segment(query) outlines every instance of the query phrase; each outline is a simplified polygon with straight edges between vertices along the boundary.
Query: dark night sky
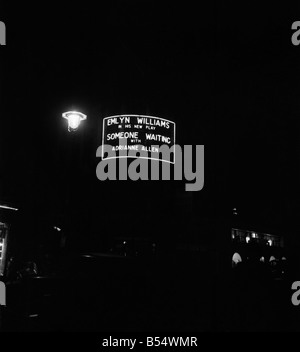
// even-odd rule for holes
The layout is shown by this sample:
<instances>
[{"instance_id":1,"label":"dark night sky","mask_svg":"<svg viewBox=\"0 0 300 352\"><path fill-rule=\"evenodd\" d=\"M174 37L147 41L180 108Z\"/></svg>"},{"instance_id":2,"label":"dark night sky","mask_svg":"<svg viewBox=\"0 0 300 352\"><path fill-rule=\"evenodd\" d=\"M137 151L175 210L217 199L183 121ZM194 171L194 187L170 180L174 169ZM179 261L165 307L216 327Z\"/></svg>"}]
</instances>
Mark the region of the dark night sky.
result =
<instances>
[{"instance_id":1,"label":"dark night sky","mask_svg":"<svg viewBox=\"0 0 300 352\"><path fill-rule=\"evenodd\" d=\"M50 210L59 209L67 191L65 180L68 174L70 148L77 150L81 166L76 177L80 178L82 185L76 195L78 207L90 202L102 210L135 205L144 209L170 209L165 213L172 218L172 206L174 199L185 199L180 206L183 211L193 199L193 214L200 217L228 214L234 205L249 219L280 229L297 226L299 183L299 123L300 103L299 95L300 49L291 44L291 23L300 19L299 8L292 4L283 6L241 5L225 2L195 6L149 1L109 1L94 7L84 3L64 10L59 7L21 5L17 14L6 6L3 11L7 27L7 46L1 48L1 132L1 172L1 198L9 201L41 205ZM177 139L179 144L205 144L205 188L196 194L189 195L183 194L182 184L151 183L102 183L95 178L95 171L98 161L95 156L100 140L102 117L125 113L154 115L173 120L177 123ZM69 136L60 113L76 107L88 115L88 119L76 136Z\"/></svg>"}]
</instances>

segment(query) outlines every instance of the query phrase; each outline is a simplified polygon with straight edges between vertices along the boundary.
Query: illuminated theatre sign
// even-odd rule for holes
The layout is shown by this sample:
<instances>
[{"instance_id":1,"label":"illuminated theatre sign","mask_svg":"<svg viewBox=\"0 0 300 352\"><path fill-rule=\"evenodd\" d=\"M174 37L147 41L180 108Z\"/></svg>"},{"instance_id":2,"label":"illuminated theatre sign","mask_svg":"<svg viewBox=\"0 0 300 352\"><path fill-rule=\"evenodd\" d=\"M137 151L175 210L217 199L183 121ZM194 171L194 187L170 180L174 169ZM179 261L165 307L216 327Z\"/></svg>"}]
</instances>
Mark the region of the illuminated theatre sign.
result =
<instances>
[{"instance_id":1,"label":"illuminated theatre sign","mask_svg":"<svg viewBox=\"0 0 300 352\"><path fill-rule=\"evenodd\" d=\"M136 156L130 156L129 151L139 152L141 158L159 160L175 164L175 156L171 152L169 156L170 160L164 159L165 156L159 153L159 147L166 144L170 149L175 143L175 123L169 120L152 116L140 115L134 115L118 115L107 117L103 119L102 157L103 160L112 158L131 157L138 157Z\"/></svg>"}]
</instances>

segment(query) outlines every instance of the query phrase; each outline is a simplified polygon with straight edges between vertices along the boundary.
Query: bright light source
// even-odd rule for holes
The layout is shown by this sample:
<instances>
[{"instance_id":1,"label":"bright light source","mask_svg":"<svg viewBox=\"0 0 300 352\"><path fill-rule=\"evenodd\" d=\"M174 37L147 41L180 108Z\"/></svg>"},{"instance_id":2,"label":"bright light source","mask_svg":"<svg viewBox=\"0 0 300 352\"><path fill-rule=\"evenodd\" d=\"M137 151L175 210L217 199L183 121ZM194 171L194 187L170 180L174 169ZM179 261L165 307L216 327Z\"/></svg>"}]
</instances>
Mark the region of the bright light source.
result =
<instances>
[{"instance_id":1,"label":"bright light source","mask_svg":"<svg viewBox=\"0 0 300 352\"><path fill-rule=\"evenodd\" d=\"M252 236L252 238L256 238L256 235L253 231Z\"/></svg>"},{"instance_id":2,"label":"bright light source","mask_svg":"<svg viewBox=\"0 0 300 352\"><path fill-rule=\"evenodd\" d=\"M11 210L18 211L18 209L16 208L11 207L4 205L0 205L0 208L7 209L7 210Z\"/></svg>"},{"instance_id":3,"label":"bright light source","mask_svg":"<svg viewBox=\"0 0 300 352\"><path fill-rule=\"evenodd\" d=\"M58 227L54 226L54 229L58 231L60 231L62 230Z\"/></svg>"},{"instance_id":4,"label":"bright light source","mask_svg":"<svg viewBox=\"0 0 300 352\"><path fill-rule=\"evenodd\" d=\"M242 259L239 253L234 253L233 258L232 256L232 261L236 264L240 263L241 261L242 263Z\"/></svg>"},{"instance_id":5,"label":"bright light source","mask_svg":"<svg viewBox=\"0 0 300 352\"><path fill-rule=\"evenodd\" d=\"M272 246L272 240L271 239L269 240L268 241L269 246Z\"/></svg>"},{"instance_id":6,"label":"bright light source","mask_svg":"<svg viewBox=\"0 0 300 352\"><path fill-rule=\"evenodd\" d=\"M248 235L246 238L246 243L248 243L250 241L250 237Z\"/></svg>"},{"instance_id":7,"label":"bright light source","mask_svg":"<svg viewBox=\"0 0 300 352\"><path fill-rule=\"evenodd\" d=\"M69 111L62 114L62 117L68 120L68 130L69 132L76 131L78 128L81 122L82 121L87 119L87 116L84 114L80 112L74 111Z\"/></svg>"}]
</instances>

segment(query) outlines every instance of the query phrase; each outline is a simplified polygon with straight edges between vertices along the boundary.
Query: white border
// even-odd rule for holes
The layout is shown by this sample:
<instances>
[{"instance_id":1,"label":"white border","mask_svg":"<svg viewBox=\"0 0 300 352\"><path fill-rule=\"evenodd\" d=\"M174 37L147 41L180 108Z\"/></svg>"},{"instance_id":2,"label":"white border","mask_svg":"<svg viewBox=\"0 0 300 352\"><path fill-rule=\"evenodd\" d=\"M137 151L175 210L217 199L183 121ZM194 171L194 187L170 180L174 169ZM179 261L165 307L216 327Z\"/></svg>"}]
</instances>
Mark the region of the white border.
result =
<instances>
[{"instance_id":1,"label":"white border","mask_svg":"<svg viewBox=\"0 0 300 352\"><path fill-rule=\"evenodd\" d=\"M133 117L138 117L153 118L163 120L168 122L174 124L174 147L176 144L176 123L170 120L154 116L145 115L129 114L123 114L119 115L116 115L110 116L103 118L102 135L102 151L101 156L102 160L116 159L123 158L138 158L150 160L154 160L166 162L171 164L175 164L176 158L175 151L176 153L176 148L174 148L174 162L173 162L166 160L155 158L148 157L126 156L120 156L104 158L103 156L104 154L104 121L109 118L124 117L128 116L130 117L135 116Z\"/></svg>"}]
</instances>

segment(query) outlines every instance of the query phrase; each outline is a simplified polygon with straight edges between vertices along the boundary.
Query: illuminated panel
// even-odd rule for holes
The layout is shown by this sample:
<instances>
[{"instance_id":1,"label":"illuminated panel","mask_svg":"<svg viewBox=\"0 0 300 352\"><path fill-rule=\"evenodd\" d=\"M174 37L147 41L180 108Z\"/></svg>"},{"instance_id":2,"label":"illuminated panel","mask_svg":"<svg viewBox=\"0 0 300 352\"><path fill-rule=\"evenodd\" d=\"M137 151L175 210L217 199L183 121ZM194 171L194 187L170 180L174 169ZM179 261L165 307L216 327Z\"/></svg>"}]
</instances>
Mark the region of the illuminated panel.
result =
<instances>
[{"instance_id":1,"label":"illuminated panel","mask_svg":"<svg viewBox=\"0 0 300 352\"><path fill-rule=\"evenodd\" d=\"M116 115L104 118L103 123L102 150L102 159L123 158L137 158L129 153L133 150L133 154L140 153L139 158L146 159L160 160L166 162L174 164L175 162L175 151L167 156L163 155L158 148L165 146L172 148L175 144L175 122L162 118L152 116L127 114L129 115ZM104 157L107 152L108 155ZM150 153L151 157L147 155Z\"/></svg>"},{"instance_id":2,"label":"illuminated panel","mask_svg":"<svg viewBox=\"0 0 300 352\"><path fill-rule=\"evenodd\" d=\"M231 236L232 240L238 240L238 242L243 243L245 242L248 243L250 242L251 238L256 240L256 242L262 244L274 247L284 247L283 241L283 237L281 236L258 232L251 230L245 230L232 228L231 231Z\"/></svg>"}]
</instances>

